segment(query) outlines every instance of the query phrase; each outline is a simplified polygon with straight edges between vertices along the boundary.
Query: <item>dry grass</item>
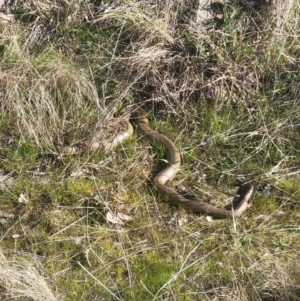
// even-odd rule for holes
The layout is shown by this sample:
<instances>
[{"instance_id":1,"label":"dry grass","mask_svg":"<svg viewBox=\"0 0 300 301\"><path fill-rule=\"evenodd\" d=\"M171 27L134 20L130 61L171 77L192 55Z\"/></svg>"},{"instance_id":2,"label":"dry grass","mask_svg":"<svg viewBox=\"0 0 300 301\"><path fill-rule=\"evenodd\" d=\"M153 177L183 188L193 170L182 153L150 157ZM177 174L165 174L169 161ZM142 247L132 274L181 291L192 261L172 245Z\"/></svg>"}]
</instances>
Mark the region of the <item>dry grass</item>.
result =
<instances>
[{"instance_id":1,"label":"dry grass","mask_svg":"<svg viewBox=\"0 0 300 301\"><path fill-rule=\"evenodd\" d=\"M15 9L16 23L0 23L1 90L0 155L1 180L1 248L2 252L0 277L1 297L5 300L231 300L295 301L300 299L299 232L299 145L299 48L299 1L270 1L255 13L237 6L232 0L224 7L225 19L222 28L206 27L199 19L197 1L56 1L26 1ZM254 205L234 224L230 221L209 221L203 216L194 215L170 204L149 184L155 165L163 160L164 150L156 145L155 150L139 137L131 138L111 153L80 154L76 156L58 156L53 145L59 139L71 144L78 142L86 135L104 137L108 128L113 132L117 128L110 118L123 107L136 104L147 109L153 128L165 133L174 141L181 151L184 163L175 181L220 207L235 193L232 187L236 180L251 180L255 186ZM107 219L107 212L116 217L121 213L134 219L123 224L112 224Z\"/></svg>"},{"instance_id":2,"label":"dry grass","mask_svg":"<svg viewBox=\"0 0 300 301\"><path fill-rule=\"evenodd\" d=\"M0 264L1 268L0 273L1 290L0 295L1 300L20 300L27 301L25 300L40 301L55 301L59 300L59 297L56 297L49 287L47 283L47 279L41 274L41 264L31 256L29 257L30 263L21 257L15 256L13 260L7 259L1 252L0 259Z\"/></svg>"}]
</instances>

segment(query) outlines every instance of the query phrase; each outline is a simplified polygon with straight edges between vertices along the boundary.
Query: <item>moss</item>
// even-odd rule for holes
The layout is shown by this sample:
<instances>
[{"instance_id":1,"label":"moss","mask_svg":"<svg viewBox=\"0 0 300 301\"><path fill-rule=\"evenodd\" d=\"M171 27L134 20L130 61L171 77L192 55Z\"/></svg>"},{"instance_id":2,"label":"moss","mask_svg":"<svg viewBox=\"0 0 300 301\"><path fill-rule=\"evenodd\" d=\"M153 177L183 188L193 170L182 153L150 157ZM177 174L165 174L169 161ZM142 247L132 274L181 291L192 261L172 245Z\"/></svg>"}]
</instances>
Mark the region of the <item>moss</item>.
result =
<instances>
[{"instance_id":1,"label":"moss","mask_svg":"<svg viewBox=\"0 0 300 301\"><path fill-rule=\"evenodd\" d=\"M129 293L125 295L128 299L132 293L136 301L142 298L149 298L153 293L153 295L172 277L172 273L175 267L172 262L167 262L160 257L159 254L144 254L144 256L137 258L134 262L134 267L132 271L135 276L135 284L133 290Z\"/></svg>"}]
</instances>

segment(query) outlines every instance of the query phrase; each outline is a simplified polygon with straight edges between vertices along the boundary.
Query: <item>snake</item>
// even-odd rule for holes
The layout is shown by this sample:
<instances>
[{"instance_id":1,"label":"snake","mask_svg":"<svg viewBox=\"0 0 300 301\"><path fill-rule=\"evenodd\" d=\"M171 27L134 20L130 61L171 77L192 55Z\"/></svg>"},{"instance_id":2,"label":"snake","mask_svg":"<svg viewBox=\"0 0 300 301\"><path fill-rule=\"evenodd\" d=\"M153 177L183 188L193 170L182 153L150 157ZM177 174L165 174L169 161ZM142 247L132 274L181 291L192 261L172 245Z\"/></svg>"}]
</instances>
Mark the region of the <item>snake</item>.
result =
<instances>
[{"instance_id":1,"label":"snake","mask_svg":"<svg viewBox=\"0 0 300 301\"><path fill-rule=\"evenodd\" d=\"M150 127L146 112L143 109L139 108L131 113L131 118L136 124L137 130L140 135L155 145L158 143L164 145L166 149L166 159L168 163L166 167L156 174L153 180L155 186L162 192L167 195L170 201L175 204L182 206L188 210L197 213L206 214L216 218L227 218L238 217L248 208L249 202L254 190L252 183L246 183L239 188L236 199L233 202L233 207L229 209L224 209L218 208L208 203L203 201L197 197L193 197L192 199L187 198L180 194L173 188L168 185L179 171L181 164L181 156L179 151L173 142L166 136L155 131Z\"/></svg>"},{"instance_id":2,"label":"snake","mask_svg":"<svg viewBox=\"0 0 300 301\"><path fill-rule=\"evenodd\" d=\"M133 122L135 124L137 132L144 138L154 145L163 145L166 150L166 161L168 162L167 166L157 173L154 177L153 182L157 189L165 195L171 203L181 206L194 213L199 213L208 215L218 219L231 218L239 217L248 207L254 188L250 182L241 185L237 192L237 194L232 203L232 207L223 208L218 208L202 200L196 196L190 197L183 195L170 186L170 183L180 169L181 163L181 156L179 151L174 142L167 137L165 135L153 130L150 126L146 111L142 108L138 108L131 111L130 116L123 118L120 122L124 130L111 137L101 142L92 140L85 143L85 147L92 151L97 151L101 146L106 152L113 149L133 134L134 130L132 124ZM73 147L64 147L63 152L69 153L73 152Z\"/></svg>"}]
</instances>

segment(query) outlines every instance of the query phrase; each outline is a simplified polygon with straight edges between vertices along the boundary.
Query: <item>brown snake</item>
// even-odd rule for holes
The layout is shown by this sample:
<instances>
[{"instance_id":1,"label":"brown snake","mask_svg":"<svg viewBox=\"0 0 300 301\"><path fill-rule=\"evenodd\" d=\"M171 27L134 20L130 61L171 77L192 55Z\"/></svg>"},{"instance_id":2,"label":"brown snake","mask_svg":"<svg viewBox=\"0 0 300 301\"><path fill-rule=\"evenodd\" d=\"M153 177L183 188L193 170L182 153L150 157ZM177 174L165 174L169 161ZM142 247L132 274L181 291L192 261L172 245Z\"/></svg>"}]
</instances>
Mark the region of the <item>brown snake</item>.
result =
<instances>
[{"instance_id":1,"label":"brown snake","mask_svg":"<svg viewBox=\"0 0 300 301\"><path fill-rule=\"evenodd\" d=\"M234 216L238 217L247 209L250 198L253 192L253 185L249 183L246 184L241 187L238 192L238 199L234 200L235 208L233 209L223 209L217 208L197 198L192 199L188 199L181 195L174 189L166 185L166 183L171 181L179 170L181 163L180 153L174 143L167 137L151 129L149 125L149 122L146 116L146 112L142 109L136 109L131 115L131 119L133 119L137 126L137 131L144 137L151 142L163 144L166 148L166 158L169 165L157 174L154 179L154 183L158 189L166 194L171 202L180 205L193 212L204 213L212 216L216 218L226 218Z\"/></svg>"},{"instance_id":2,"label":"brown snake","mask_svg":"<svg viewBox=\"0 0 300 301\"><path fill-rule=\"evenodd\" d=\"M191 199L185 197L172 188L167 185L173 179L180 168L181 162L180 154L174 143L167 137L151 129L147 118L146 113L143 109L139 108L132 112L130 118L136 125L137 131L144 137L152 143L158 143L164 145L166 148L166 158L169 164L154 177L154 183L159 190L168 196L170 201L175 204L180 205L193 212L207 214L217 218L239 217L247 208L248 204L253 192L253 186L250 182L240 187L234 200L232 209L221 209L207 203L195 197ZM128 117L122 120L122 125L125 129L124 131L119 133L112 138L110 138L101 143L96 141L85 142L85 146L94 151L98 149L102 145L106 151L114 148L133 133L133 128ZM71 147L65 147L63 152L67 153L71 153Z\"/></svg>"}]
</instances>

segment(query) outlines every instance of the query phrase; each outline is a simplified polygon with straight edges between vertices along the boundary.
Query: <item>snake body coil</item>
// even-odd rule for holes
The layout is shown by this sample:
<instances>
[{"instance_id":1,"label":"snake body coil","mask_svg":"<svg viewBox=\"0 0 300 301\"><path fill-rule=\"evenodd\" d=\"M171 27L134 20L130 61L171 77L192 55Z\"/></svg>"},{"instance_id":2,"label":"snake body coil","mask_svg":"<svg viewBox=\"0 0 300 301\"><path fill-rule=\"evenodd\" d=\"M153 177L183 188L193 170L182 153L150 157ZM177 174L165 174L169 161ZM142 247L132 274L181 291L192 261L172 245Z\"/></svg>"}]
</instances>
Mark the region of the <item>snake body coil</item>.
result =
<instances>
[{"instance_id":1,"label":"snake body coil","mask_svg":"<svg viewBox=\"0 0 300 301\"><path fill-rule=\"evenodd\" d=\"M249 183L244 185L239 189L237 199L233 201L235 205L233 209L223 209L217 208L197 198L188 199L181 195L174 189L166 185L166 183L172 180L180 168L181 162L180 154L177 148L173 142L165 136L151 129L149 125L149 122L146 116L146 112L142 109L136 109L131 115L131 119L133 119L137 126L137 131L144 137L152 143L158 143L163 144L166 148L166 158L169 165L157 174L154 179L154 183L160 191L168 195L170 201L176 204L183 206L190 211L207 214L217 218L228 218L233 216L238 217L247 209L249 201L253 192L253 185Z\"/></svg>"}]
</instances>

